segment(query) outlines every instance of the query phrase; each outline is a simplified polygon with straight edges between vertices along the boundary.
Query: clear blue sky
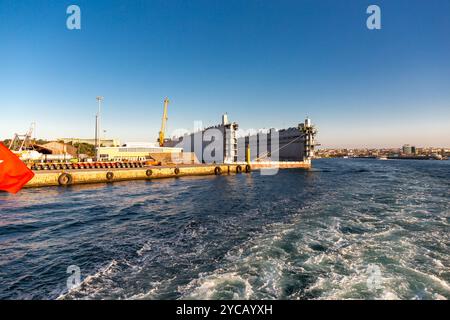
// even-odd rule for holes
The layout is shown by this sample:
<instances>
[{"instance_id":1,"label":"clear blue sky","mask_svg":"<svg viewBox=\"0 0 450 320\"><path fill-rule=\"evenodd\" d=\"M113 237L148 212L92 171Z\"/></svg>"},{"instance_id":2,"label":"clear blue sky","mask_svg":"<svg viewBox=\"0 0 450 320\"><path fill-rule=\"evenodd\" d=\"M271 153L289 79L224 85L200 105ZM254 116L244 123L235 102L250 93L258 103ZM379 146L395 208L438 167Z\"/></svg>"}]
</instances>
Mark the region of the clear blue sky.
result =
<instances>
[{"instance_id":1,"label":"clear blue sky","mask_svg":"<svg viewBox=\"0 0 450 320\"><path fill-rule=\"evenodd\" d=\"M191 129L194 120L202 120L207 126L219 122L224 111L243 128L287 127L297 125L308 114L320 129L319 141L326 147L353 146L398 146L405 143L420 145L450 146L450 0L333 1L315 0L280 1L244 0L160 0L100 1L0 0L0 139L10 138L16 132L24 132L34 120L37 124L37 135L44 138L93 137L97 95L105 95L103 125L107 136L126 141L144 141L157 140L164 96L170 97L168 132L178 128ZM66 8L71 4L80 5L82 12L82 30L69 31L66 27ZM371 31L366 28L366 8L372 3L382 8L382 30Z\"/></svg>"}]
</instances>

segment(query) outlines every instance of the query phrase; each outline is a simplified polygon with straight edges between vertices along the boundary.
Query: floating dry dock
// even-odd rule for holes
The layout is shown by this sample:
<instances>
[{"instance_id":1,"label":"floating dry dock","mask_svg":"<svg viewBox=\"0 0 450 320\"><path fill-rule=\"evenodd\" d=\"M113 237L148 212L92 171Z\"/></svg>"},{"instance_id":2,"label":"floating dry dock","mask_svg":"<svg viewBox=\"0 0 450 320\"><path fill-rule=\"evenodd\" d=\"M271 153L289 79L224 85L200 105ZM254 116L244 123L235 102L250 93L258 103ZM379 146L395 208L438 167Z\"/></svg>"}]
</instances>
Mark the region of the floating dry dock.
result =
<instances>
[{"instance_id":1,"label":"floating dry dock","mask_svg":"<svg viewBox=\"0 0 450 320\"><path fill-rule=\"evenodd\" d=\"M137 168L118 168L84 169L52 170L34 171L35 175L33 179L29 181L25 187L63 186L78 184L99 183L107 183L118 181L143 180L188 176L232 174L248 173L252 170L273 167L274 164L264 163L245 164L228 164L206 165L153 166ZM310 168L311 164L306 162L299 162L285 163L279 162L279 168Z\"/></svg>"}]
</instances>

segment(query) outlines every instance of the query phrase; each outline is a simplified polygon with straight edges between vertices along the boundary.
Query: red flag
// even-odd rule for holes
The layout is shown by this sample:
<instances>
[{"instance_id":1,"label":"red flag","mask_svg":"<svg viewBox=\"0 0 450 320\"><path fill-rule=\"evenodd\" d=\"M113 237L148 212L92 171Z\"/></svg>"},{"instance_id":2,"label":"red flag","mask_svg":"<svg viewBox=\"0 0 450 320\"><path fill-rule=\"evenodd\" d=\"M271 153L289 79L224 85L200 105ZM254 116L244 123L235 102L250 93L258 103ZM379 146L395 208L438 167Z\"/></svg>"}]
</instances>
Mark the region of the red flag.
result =
<instances>
[{"instance_id":1,"label":"red flag","mask_svg":"<svg viewBox=\"0 0 450 320\"><path fill-rule=\"evenodd\" d=\"M6 147L0 142L0 189L14 194L21 190L24 185L30 180L34 177L34 173L13 153Z\"/></svg>"}]
</instances>

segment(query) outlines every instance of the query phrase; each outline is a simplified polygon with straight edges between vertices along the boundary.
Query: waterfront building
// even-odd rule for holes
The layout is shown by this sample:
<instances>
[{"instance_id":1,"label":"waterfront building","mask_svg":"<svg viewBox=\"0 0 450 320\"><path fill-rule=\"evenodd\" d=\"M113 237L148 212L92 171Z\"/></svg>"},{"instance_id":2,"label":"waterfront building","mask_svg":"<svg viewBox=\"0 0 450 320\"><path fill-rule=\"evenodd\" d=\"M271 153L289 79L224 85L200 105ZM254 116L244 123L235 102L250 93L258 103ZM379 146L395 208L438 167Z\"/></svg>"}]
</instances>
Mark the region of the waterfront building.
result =
<instances>
[{"instance_id":1,"label":"waterfront building","mask_svg":"<svg viewBox=\"0 0 450 320\"><path fill-rule=\"evenodd\" d=\"M172 154L178 154L182 153L183 149L182 148L160 147L142 147L124 146L122 147L102 147L98 148L99 160L102 161L146 161L153 160L157 157L164 155L172 156Z\"/></svg>"},{"instance_id":2,"label":"waterfront building","mask_svg":"<svg viewBox=\"0 0 450 320\"><path fill-rule=\"evenodd\" d=\"M96 146L95 139L72 138L71 138L60 138L56 140L68 144L84 143ZM120 146L120 141L117 139L101 139L100 142L100 146L105 147L116 147Z\"/></svg>"},{"instance_id":3,"label":"waterfront building","mask_svg":"<svg viewBox=\"0 0 450 320\"><path fill-rule=\"evenodd\" d=\"M406 145L403 145L402 149L402 153L406 155L408 155L412 154L412 146L408 144L404 144Z\"/></svg>"}]
</instances>

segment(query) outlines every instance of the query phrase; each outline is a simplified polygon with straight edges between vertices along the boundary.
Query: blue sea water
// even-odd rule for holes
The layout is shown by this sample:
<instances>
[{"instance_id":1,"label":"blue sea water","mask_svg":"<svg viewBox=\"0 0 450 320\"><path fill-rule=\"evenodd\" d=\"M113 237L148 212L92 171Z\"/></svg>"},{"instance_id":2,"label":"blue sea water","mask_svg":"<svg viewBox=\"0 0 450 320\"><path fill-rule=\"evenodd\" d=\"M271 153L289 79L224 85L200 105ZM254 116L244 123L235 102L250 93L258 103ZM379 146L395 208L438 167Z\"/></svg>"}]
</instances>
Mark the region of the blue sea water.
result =
<instances>
[{"instance_id":1,"label":"blue sea water","mask_svg":"<svg viewBox=\"0 0 450 320\"><path fill-rule=\"evenodd\" d=\"M314 161L312 170L283 170L274 176L265 176L257 172L243 175L198 177L52 188L25 189L17 195L0 194L0 299L306 299L450 299L450 161L322 159ZM70 275L66 269L72 265L79 266L81 273L81 284L68 292L66 282Z\"/></svg>"}]
</instances>

